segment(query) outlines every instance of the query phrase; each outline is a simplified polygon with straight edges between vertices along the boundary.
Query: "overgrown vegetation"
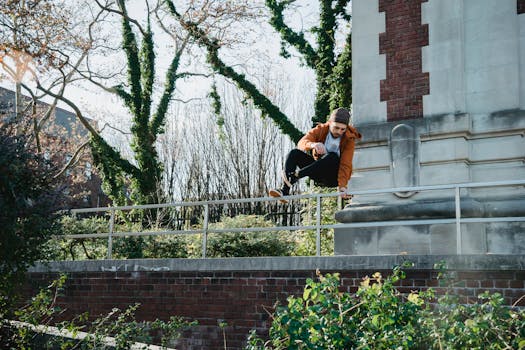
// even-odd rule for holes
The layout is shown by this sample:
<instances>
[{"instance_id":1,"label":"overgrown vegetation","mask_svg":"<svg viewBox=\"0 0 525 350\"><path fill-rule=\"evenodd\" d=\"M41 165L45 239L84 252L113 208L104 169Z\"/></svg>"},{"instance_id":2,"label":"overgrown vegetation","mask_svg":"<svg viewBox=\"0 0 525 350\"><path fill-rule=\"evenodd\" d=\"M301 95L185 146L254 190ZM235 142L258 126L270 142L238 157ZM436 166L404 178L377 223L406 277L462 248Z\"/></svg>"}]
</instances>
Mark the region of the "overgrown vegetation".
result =
<instances>
[{"instance_id":1,"label":"overgrown vegetation","mask_svg":"<svg viewBox=\"0 0 525 350\"><path fill-rule=\"evenodd\" d=\"M295 255L302 256L309 256L316 255L316 250L317 230L300 230L293 233L295 243L296 243ZM339 209L338 204L339 198L335 197L321 198L321 209L320 222L324 225L335 224L335 212ZM304 207L301 213L301 221L303 225L315 225L317 221L317 202L316 198L310 198L304 203ZM327 230L321 230L320 245L321 255L326 256L334 255L334 232L332 228ZM331 188L314 186L309 189L307 193L331 193L335 191L335 188Z\"/></svg>"},{"instance_id":2,"label":"overgrown vegetation","mask_svg":"<svg viewBox=\"0 0 525 350\"><path fill-rule=\"evenodd\" d=\"M67 320L54 325L55 320L63 311L57 304L57 298L63 290L66 282L66 275L61 275L58 279L52 282L50 286L42 290L34 297L28 305L16 311L16 319L24 323L16 327L12 326L4 327L0 333L3 337L2 345L7 348L26 349L106 349L127 350L137 342L145 344L157 344L163 346L173 346L183 328L198 324L194 321L190 322L180 317L171 317L169 321L158 320L138 322L135 315L141 304L134 304L123 310L116 308L104 316L91 320L87 313L75 316L73 320ZM67 333L70 336L46 336L52 325L60 332ZM86 337L77 339L73 337L81 331L87 333ZM114 337L113 345L105 337ZM30 326L40 326L42 329L37 330Z\"/></svg>"},{"instance_id":3,"label":"overgrown vegetation","mask_svg":"<svg viewBox=\"0 0 525 350\"><path fill-rule=\"evenodd\" d=\"M0 319L4 319L8 314L9 307L16 301L16 293L24 276L26 269L36 261L45 257L47 253L42 249L42 245L49 239L58 226L58 210L60 206L62 196L56 185L56 179L52 178L53 171L51 165L31 149L24 136L15 136L10 130L0 125L0 225L1 229L0 240Z\"/></svg>"},{"instance_id":4,"label":"overgrown vegetation","mask_svg":"<svg viewBox=\"0 0 525 350\"><path fill-rule=\"evenodd\" d=\"M252 330L246 350L295 349L508 349L525 349L525 310L505 306L502 295L485 293L479 296L479 304L463 305L459 303L458 297L449 292L437 298L432 288L426 291L413 291L407 295L399 292L396 287L406 275L401 267L395 267L392 274L385 278L379 273L364 279L356 293L341 292L339 274L318 275L318 281L307 280L302 297L288 297L287 304L278 307L272 317L270 332L270 340L264 341Z\"/></svg>"},{"instance_id":5,"label":"overgrown vegetation","mask_svg":"<svg viewBox=\"0 0 525 350\"><path fill-rule=\"evenodd\" d=\"M207 257L247 257L270 256L286 256L292 254L294 247L294 243L290 238L288 232L276 231L270 232L230 232L211 234L209 235ZM219 229L261 227L270 227L275 226L273 222L266 220L261 216L251 215L240 215L234 218L226 218L217 224L211 225L210 228Z\"/></svg>"},{"instance_id":6,"label":"overgrown vegetation","mask_svg":"<svg viewBox=\"0 0 525 350\"><path fill-rule=\"evenodd\" d=\"M207 257L287 256L296 254L297 246L290 232L273 231L269 232L238 232L208 233ZM133 247L129 237L113 237L113 250L112 255L113 259L138 258L200 258L202 254L202 236L198 234L190 235L185 234L175 235L158 235L143 237L136 237L141 239L141 251L143 255L139 257L135 256ZM61 239L57 238L46 245L48 253L45 260L69 260L102 259L107 258L107 238ZM107 233L109 229L109 221L103 218L76 218L67 216L62 219L62 231L64 235L88 234L93 233ZM259 227L271 227L275 224L259 215L239 215L233 218L226 217L218 223L211 224L209 229L227 229ZM115 232L143 231L141 226L123 223L115 226Z\"/></svg>"}]
</instances>

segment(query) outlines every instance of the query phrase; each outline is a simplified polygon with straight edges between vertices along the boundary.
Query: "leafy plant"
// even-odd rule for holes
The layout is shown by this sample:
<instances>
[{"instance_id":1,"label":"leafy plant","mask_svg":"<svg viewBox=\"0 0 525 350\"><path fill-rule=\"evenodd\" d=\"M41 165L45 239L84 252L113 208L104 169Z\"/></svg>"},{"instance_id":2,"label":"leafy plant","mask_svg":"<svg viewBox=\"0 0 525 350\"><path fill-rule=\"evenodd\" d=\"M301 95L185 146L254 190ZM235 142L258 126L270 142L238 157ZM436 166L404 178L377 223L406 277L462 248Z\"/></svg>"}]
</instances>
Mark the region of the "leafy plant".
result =
<instances>
[{"instance_id":1,"label":"leafy plant","mask_svg":"<svg viewBox=\"0 0 525 350\"><path fill-rule=\"evenodd\" d=\"M5 318L9 312L9 308L16 300L16 290L20 284L28 267L46 255L42 246L58 228L58 217L59 204L62 197L54 179L51 164L37 154L29 145L24 136L12 136L13 132L2 126L0 130L0 226L2 230L0 236L0 319Z\"/></svg>"},{"instance_id":2,"label":"leafy plant","mask_svg":"<svg viewBox=\"0 0 525 350\"><path fill-rule=\"evenodd\" d=\"M395 288L398 281L405 278L405 273L401 267L395 267L391 275L384 278L380 273L364 278L357 292L353 294L340 291L340 279L338 274L318 275L319 281L307 280L302 297L289 297L286 305L278 307L274 313L269 335L271 339L264 341L253 330L249 336L247 350L292 349L520 349L525 348L525 310L512 308L504 305L504 299L498 294L490 295L486 293L480 295L480 303L472 305L461 305L456 298L447 293L436 301L433 290L403 294Z\"/></svg>"},{"instance_id":3,"label":"leafy plant","mask_svg":"<svg viewBox=\"0 0 525 350\"><path fill-rule=\"evenodd\" d=\"M295 232L293 236L297 244L293 255L302 256L310 256L316 254L316 238L317 234L316 230L301 230ZM338 209L338 197L321 198L321 224L335 224L335 213ZM301 222L305 225L316 225L317 205L316 198L311 198L307 200L301 213ZM334 255L334 234L333 229L321 230L321 255ZM334 192L334 188L314 186L307 192L314 193L330 193Z\"/></svg>"},{"instance_id":4,"label":"leafy plant","mask_svg":"<svg viewBox=\"0 0 525 350\"><path fill-rule=\"evenodd\" d=\"M213 234L209 234L207 254L210 257L243 257L247 256L251 257L262 256L277 256L290 255L292 248L292 242L285 232L272 232L260 232L248 233L229 232ZM266 227L273 227L274 223L263 218L263 216L255 215L239 215L233 218L224 218L221 222L209 226L214 229L231 228Z\"/></svg>"},{"instance_id":5,"label":"leafy plant","mask_svg":"<svg viewBox=\"0 0 525 350\"><path fill-rule=\"evenodd\" d=\"M62 322L55 325L59 331L67 330L73 335L81 331L89 333L83 340L56 336L50 338L45 335L47 329L46 326L53 324L54 318L62 311L56 304L57 297L63 291L67 279L65 275L61 275L58 279L54 281L46 288L41 290L26 307L17 310L16 315L19 321L32 325L44 326L43 330L38 331L26 326L10 327L11 335L5 342L15 348L24 349L38 348L45 349L115 349L120 350L129 349L136 342L154 344L154 338L158 338L155 342L165 346L171 345L180 335L181 330L186 327L196 325L196 321L189 322L180 317L171 317L169 321L156 320L139 322L135 320L135 314L141 304L134 304L123 310L115 308L105 316L98 318L91 322L87 322L90 316L86 313L82 314L73 319ZM106 337L112 337L115 342L114 346L108 345Z\"/></svg>"},{"instance_id":6,"label":"leafy plant","mask_svg":"<svg viewBox=\"0 0 525 350\"><path fill-rule=\"evenodd\" d=\"M104 259L107 255L107 239L103 238L87 239L63 239L57 238L45 243L47 254L45 260L61 260ZM61 234L66 235L89 234L107 232L109 225L108 221L100 217L92 217L79 219L73 216L65 216L61 218Z\"/></svg>"}]
</instances>

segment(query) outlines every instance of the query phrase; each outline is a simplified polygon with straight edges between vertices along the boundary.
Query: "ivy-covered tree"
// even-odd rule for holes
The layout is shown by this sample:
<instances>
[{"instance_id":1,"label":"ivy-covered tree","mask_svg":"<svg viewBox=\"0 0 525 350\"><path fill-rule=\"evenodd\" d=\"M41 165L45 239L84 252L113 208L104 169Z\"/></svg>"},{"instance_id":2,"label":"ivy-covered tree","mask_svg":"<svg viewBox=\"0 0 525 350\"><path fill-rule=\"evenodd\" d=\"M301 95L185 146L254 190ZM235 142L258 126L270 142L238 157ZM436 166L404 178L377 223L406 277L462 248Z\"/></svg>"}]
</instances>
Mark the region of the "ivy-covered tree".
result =
<instances>
[{"instance_id":1,"label":"ivy-covered tree","mask_svg":"<svg viewBox=\"0 0 525 350\"><path fill-rule=\"evenodd\" d=\"M324 122L332 109L339 107L350 107L352 102L351 57L351 33L347 34L344 47L339 53L336 46L336 34L342 23L350 24L351 17L346 10L352 0L319 0L320 15L318 25L309 30L315 36L315 44L310 43L304 32L296 32L286 23L284 13L286 9L296 2L295 0L266 0L265 4L271 15L270 24L280 35L282 42L281 56L289 57L288 47L294 47L301 56L306 66L315 72L317 83L317 89L314 115L311 119L314 125L319 122ZM234 81L246 94L262 112L264 116L269 116L281 130L285 134L296 142L302 137L302 132L297 129L286 115L273 103L256 88L244 75L237 72L219 58L220 41L211 37L194 22L186 20L179 14L172 0L164 0L170 13L186 27L196 41L207 50L207 59L214 71Z\"/></svg>"},{"instance_id":2,"label":"ivy-covered tree","mask_svg":"<svg viewBox=\"0 0 525 350\"><path fill-rule=\"evenodd\" d=\"M131 179L131 199L136 204L157 202L157 187L161 180L162 168L155 145L158 135L162 133L168 107L174 90L182 49L175 52L165 76L165 83L159 102L154 110L153 105L153 99L155 72L155 55L152 29L149 12L147 16L147 24L145 28L132 21L127 12L125 0L117 0L122 26L122 47L126 55L127 73L127 87L123 84L119 84L108 90L119 96L123 101L132 116L132 124L131 129L132 139L131 148L134 154L135 164L132 164L110 148L103 138L94 135L91 140L94 158L96 163L101 169L106 188L113 199L120 203L124 201L123 185L126 178ZM136 27L142 38L139 46L132 24Z\"/></svg>"},{"instance_id":3,"label":"ivy-covered tree","mask_svg":"<svg viewBox=\"0 0 525 350\"><path fill-rule=\"evenodd\" d=\"M96 2L100 11L88 26L88 42L84 47L84 51L77 62L69 62L55 67L61 76L55 84L63 87L58 93L56 89L44 87L37 78L37 88L45 93L66 103L73 109L79 120L90 134L90 143L94 161L101 174L105 193L112 199L114 204L138 204L155 203L159 201L158 187L161 182L163 170L156 147L157 137L162 134L168 109L175 87L176 80L180 77L177 72L182 54L186 46L185 39L177 46L165 75L162 91L155 92L156 61L150 12L146 13L146 25L144 26L129 15L124 0L118 0L116 4ZM99 87L119 97L131 115L131 145L132 155L130 159L110 144L89 121L75 102L64 96L63 92L67 84L72 80L72 76L88 79ZM106 78L93 71L84 59L93 51L95 26L102 18L106 19L109 14L116 14L121 22L120 36L127 69L124 82L108 87ZM153 95L159 96L158 101L154 101ZM114 75L112 80L119 76Z\"/></svg>"}]
</instances>

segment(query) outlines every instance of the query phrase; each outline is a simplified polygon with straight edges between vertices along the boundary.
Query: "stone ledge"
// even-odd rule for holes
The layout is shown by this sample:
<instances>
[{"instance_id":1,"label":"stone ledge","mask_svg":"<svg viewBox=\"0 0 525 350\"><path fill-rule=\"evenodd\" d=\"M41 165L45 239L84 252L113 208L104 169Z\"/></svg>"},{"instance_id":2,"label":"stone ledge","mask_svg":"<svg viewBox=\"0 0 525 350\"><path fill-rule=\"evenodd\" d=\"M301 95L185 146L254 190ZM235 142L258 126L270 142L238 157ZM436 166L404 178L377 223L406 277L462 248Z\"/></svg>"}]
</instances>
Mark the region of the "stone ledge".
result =
<instances>
[{"instance_id":1,"label":"stone ledge","mask_svg":"<svg viewBox=\"0 0 525 350\"><path fill-rule=\"evenodd\" d=\"M372 256L338 256L316 257L268 257L246 258L200 259L140 259L120 260L70 261L41 262L30 268L29 273L64 272L121 272L144 271L160 272L167 271L273 271L286 270L290 271L313 270L329 271L346 270L389 270L408 261L415 263L413 269L423 269L432 270L435 263L445 260L450 270L525 270L525 255L489 255L394 255Z\"/></svg>"},{"instance_id":2,"label":"stone ledge","mask_svg":"<svg viewBox=\"0 0 525 350\"><path fill-rule=\"evenodd\" d=\"M494 112L486 115L462 113L456 114L443 114L427 116L423 118L409 119L389 122L369 123L357 123L355 126L364 137L357 144L362 145L385 142L389 139L392 128L396 125L403 124L409 125L415 129L417 135L438 135L451 133L455 134L463 132L472 133L485 133L490 132L513 131L519 130L525 128L525 110L519 109L512 109Z\"/></svg>"},{"instance_id":3,"label":"stone ledge","mask_svg":"<svg viewBox=\"0 0 525 350\"><path fill-rule=\"evenodd\" d=\"M383 204L385 203L369 204L362 204L354 205L350 204L340 211L336 212L335 217L336 221L346 223L399 220L432 219L455 218L455 201L449 200L435 199L437 200L431 200L411 201L407 203ZM490 217L510 217L525 216L525 200L519 199L491 200L482 202L471 198L461 198L461 218Z\"/></svg>"}]
</instances>

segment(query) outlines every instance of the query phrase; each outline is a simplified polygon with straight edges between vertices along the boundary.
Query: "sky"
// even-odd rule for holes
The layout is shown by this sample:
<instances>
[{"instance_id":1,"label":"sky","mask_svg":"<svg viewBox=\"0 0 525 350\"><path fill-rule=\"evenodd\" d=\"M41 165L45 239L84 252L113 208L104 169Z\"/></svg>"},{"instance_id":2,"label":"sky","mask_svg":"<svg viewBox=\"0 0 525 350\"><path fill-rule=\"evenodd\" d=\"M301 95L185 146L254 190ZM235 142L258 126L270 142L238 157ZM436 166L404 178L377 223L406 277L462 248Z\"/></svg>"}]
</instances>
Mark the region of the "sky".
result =
<instances>
[{"instance_id":1,"label":"sky","mask_svg":"<svg viewBox=\"0 0 525 350\"><path fill-rule=\"evenodd\" d=\"M281 76L296 82L298 88L314 81L313 73L308 69L304 68L296 57L287 60L279 57L280 41L277 34L267 23L263 23L259 26L253 26L253 33L243 32L254 37L246 37L251 43L245 46L239 46L233 50L221 50L221 58L228 63L233 64L236 71L241 72L240 62L252 81L257 84L263 72L269 73L273 76ZM103 91L92 84L83 84L69 85L66 91L66 97L70 98L81 107L85 114L93 116L110 116L112 120L129 119L128 114L118 97ZM195 78L177 82L177 94L181 100L188 100L196 97L203 98L208 94L212 79ZM293 28L309 28L317 21L318 6L318 0L300 0L296 3L301 6L300 12L296 12L293 17L287 17ZM162 76L168 66L173 52L169 46L170 38L157 34L155 38L157 45L157 62L158 76ZM145 10L143 0L130 0L127 5L130 16L143 22ZM0 85L7 88L13 88L13 81L1 80ZM99 64L104 65L115 58L99 57ZM68 106L60 102L59 106L69 110ZM112 26L120 29L120 24L116 23ZM35 85L26 79L28 85ZM198 65L202 67L202 60Z\"/></svg>"}]
</instances>

